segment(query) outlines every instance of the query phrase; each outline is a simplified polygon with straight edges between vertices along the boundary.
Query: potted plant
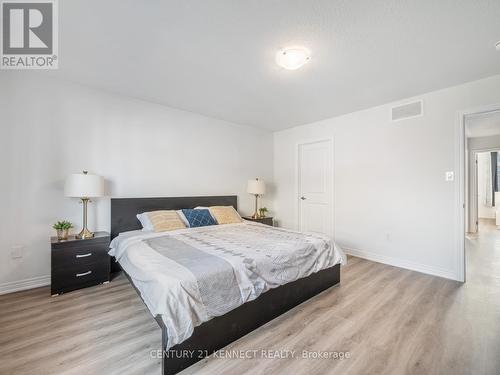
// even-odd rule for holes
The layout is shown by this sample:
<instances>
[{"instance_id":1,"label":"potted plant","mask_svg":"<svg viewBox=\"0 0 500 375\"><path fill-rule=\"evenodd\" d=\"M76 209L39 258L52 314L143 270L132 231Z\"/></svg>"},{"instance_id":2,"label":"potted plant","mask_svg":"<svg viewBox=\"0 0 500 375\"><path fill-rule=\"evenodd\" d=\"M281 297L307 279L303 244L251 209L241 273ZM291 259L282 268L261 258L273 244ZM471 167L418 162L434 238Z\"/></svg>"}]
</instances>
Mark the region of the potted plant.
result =
<instances>
[{"instance_id":1,"label":"potted plant","mask_svg":"<svg viewBox=\"0 0 500 375\"><path fill-rule=\"evenodd\" d=\"M259 209L259 214L261 218L265 218L266 216L267 211L268 213L268 209L265 207L263 207Z\"/></svg>"},{"instance_id":2,"label":"potted plant","mask_svg":"<svg viewBox=\"0 0 500 375\"><path fill-rule=\"evenodd\" d=\"M58 221L57 223L53 224L53 228L57 230L57 236L58 240L67 240L68 238L68 234L69 230L73 227L72 223L68 221Z\"/></svg>"}]
</instances>

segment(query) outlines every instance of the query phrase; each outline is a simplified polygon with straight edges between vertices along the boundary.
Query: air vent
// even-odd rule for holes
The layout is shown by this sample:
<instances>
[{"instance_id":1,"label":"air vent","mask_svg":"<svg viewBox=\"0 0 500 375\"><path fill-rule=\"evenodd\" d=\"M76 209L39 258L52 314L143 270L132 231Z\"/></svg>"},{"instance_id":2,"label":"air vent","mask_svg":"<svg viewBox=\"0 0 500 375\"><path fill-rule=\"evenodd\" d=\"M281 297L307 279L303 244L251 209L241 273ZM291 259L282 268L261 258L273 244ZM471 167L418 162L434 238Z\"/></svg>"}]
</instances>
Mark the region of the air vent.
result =
<instances>
[{"instance_id":1,"label":"air vent","mask_svg":"<svg viewBox=\"0 0 500 375\"><path fill-rule=\"evenodd\" d=\"M422 100L404 104L392 108L391 113L391 117L392 121L397 121L417 117L423 115L423 104Z\"/></svg>"}]
</instances>

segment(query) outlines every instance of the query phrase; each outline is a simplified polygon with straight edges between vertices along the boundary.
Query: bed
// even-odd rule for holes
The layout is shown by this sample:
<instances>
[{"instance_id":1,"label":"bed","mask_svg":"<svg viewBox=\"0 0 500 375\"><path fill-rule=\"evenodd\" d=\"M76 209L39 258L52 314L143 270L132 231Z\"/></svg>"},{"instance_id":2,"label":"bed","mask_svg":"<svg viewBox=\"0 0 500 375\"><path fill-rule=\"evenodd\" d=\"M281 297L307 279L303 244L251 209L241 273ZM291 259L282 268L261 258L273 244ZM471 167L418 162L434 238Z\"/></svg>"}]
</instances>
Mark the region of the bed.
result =
<instances>
[{"instance_id":1,"label":"bed","mask_svg":"<svg viewBox=\"0 0 500 375\"><path fill-rule=\"evenodd\" d=\"M111 200L111 230L112 242L110 254L117 259L123 271L145 303L162 330L162 374L175 374L234 341L306 300L340 282L340 264L345 262L345 257L332 241L319 234L303 234L252 222L183 229L169 232L154 233L141 231L141 226L135 215L139 213L158 210L175 210L200 206L232 206L237 210L237 196L215 196L209 197L143 198L123 198Z\"/></svg>"}]
</instances>

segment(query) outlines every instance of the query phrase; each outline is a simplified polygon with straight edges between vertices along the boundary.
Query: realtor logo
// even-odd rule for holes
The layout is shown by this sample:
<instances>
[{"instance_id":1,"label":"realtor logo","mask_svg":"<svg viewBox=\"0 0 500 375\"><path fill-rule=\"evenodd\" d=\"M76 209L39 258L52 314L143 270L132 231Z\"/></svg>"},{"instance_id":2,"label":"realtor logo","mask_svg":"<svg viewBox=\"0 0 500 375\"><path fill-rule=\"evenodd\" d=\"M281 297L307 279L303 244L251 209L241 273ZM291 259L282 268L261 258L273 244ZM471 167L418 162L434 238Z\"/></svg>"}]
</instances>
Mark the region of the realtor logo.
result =
<instances>
[{"instance_id":1,"label":"realtor logo","mask_svg":"<svg viewBox=\"0 0 500 375\"><path fill-rule=\"evenodd\" d=\"M56 0L33 0L26 2L11 0L1 0L1 18L2 22L1 33L1 69L58 69L58 37L57 4Z\"/></svg>"}]
</instances>

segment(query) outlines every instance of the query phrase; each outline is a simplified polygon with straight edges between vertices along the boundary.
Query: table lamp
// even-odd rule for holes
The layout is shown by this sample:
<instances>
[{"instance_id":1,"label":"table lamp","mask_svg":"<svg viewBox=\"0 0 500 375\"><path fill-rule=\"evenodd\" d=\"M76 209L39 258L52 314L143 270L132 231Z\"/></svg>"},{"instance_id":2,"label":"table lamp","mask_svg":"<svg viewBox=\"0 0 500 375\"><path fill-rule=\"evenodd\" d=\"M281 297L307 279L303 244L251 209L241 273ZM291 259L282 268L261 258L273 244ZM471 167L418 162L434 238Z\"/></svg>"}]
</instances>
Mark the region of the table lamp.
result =
<instances>
[{"instance_id":1,"label":"table lamp","mask_svg":"<svg viewBox=\"0 0 500 375\"><path fill-rule=\"evenodd\" d=\"M251 216L255 219L260 218L260 216L258 212L258 198L265 193L265 185L264 181L260 180L257 177L256 179L250 180L248 181L247 188L247 192L251 194L255 195L255 211L253 215Z\"/></svg>"},{"instance_id":2,"label":"table lamp","mask_svg":"<svg viewBox=\"0 0 500 375\"><path fill-rule=\"evenodd\" d=\"M83 205L83 228L80 233L76 235L76 238L81 239L86 239L94 237L94 233L90 232L87 227L87 208L90 198L101 197L104 195L104 182L102 177L92 174L90 174L86 171L80 174L73 174L68 177L65 183L65 196L68 197L81 198Z\"/></svg>"}]
</instances>

